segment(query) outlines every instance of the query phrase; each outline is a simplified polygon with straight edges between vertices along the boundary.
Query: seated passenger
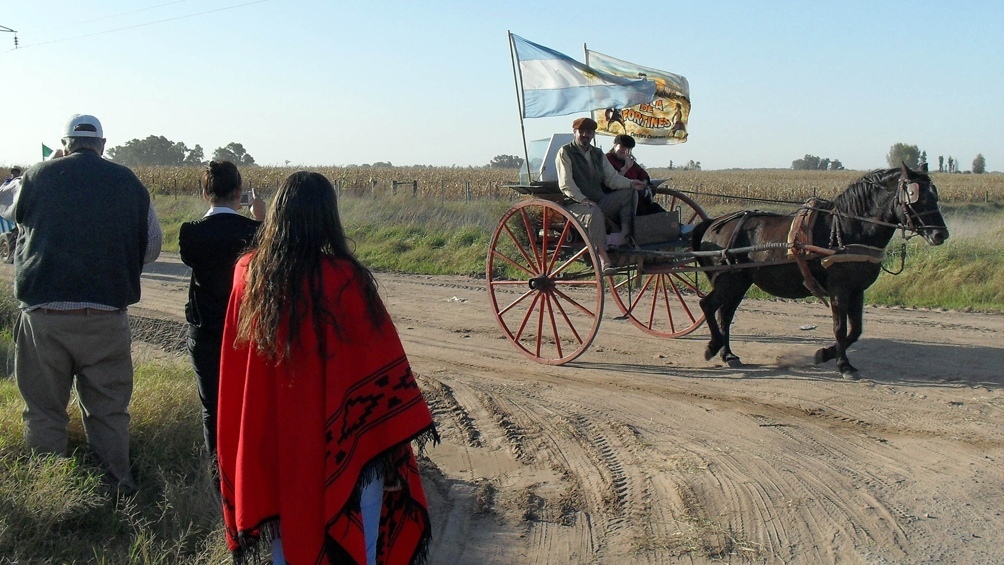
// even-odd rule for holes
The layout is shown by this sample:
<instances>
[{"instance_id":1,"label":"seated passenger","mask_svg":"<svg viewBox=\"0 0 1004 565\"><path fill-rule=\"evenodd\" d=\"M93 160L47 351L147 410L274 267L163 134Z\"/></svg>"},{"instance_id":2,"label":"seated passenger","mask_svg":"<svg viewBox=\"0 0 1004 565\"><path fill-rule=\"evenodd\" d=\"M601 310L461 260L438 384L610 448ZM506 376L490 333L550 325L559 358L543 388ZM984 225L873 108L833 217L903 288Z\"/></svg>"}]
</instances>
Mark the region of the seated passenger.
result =
<instances>
[{"instance_id":1,"label":"seated passenger","mask_svg":"<svg viewBox=\"0 0 1004 565\"><path fill-rule=\"evenodd\" d=\"M639 180L631 180L618 173L606 158L600 149L591 145L598 124L590 118L578 118L573 123L574 140L559 149L556 159L559 186L564 195L575 203L567 208L574 215L583 222L591 242L598 246L604 244L614 247L630 244L633 231L633 221L638 200L638 191L646 189L647 184ZM595 212L601 211L603 217L611 219L620 231L607 237L604 223Z\"/></svg>"},{"instance_id":2,"label":"seated passenger","mask_svg":"<svg viewBox=\"0 0 1004 565\"><path fill-rule=\"evenodd\" d=\"M633 156L633 149L637 143L631 135L621 134L614 138L614 145L606 155L612 166L623 176L629 179L643 181L647 188L650 184L650 175L636 161ZM651 190L647 189L639 195L636 215L646 215L664 211L664 208L654 201Z\"/></svg>"}]
</instances>

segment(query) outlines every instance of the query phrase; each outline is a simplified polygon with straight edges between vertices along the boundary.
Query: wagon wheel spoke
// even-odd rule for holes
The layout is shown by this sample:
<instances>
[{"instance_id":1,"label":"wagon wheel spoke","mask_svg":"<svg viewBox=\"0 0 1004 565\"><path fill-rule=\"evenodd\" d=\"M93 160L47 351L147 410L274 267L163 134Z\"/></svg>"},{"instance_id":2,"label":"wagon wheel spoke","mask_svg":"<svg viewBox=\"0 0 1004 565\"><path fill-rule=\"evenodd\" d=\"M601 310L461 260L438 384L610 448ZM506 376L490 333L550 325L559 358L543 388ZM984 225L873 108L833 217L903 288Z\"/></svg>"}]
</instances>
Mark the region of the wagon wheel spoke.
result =
<instances>
[{"instance_id":1,"label":"wagon wheel spoke","mask_svg":"<svg viewBox=\"0 0 1004 565\"><path fill-rule=\"evenodd\" d=\"M533 291L528 291L517 298L504 308L503 308L498 311L498 314L503 315L507 313L514 307L524 301L527 297L536 295Z\"/></svg>"},{"instance_id":2,"label":"wagon wheel spoke","mask_svg":"<svg viewBox=\"0 0 1004 565\"><path fill-rule=\"evenodd\" d=\"M566 221L558 241L555 246L556 249L561 249L566 243L570 234L570 230L573 230L571 223ZM567 261L558 269L554 271L554 265L558 258L559 254L557 252L552 255L550 262L548 263L546 272L556 274L562 272L574 258ZM589 250L584 247L578 254L572 256L577 259Z\"/></svg>"},{"instance_id":3,"label":"wagon wheel spoke","mask_svg":"<svg viewBox=\"0 0 1004 565\"><path fill-rule=\"evenodd\" d=\"M523 335L525 328L537 306L540 300L540 293L533 293L533 300L522 320L514 336L515 341L519 341ZM538 333L538 349L539 347L539 331Z\"/></svg>"},{"instance_id":4,"label":"wagon wheel spoke","mask_svg":"<svg viewBox=\"0 0 1004 565\"><path fill-rule=\"evenodd\" d=\"M577 344L582 344L583 340L576 329L574 324L571 321L568 314L562 306L560 301L555 300L555 305L561 314L566 325L572 333ZM557 330L555 326L554 331L556 339L560 345L560 341L557 340ZM554 321L552 314L552 322Z\"/></svg>"},{"instance_id":5,"label":"wagon wheel spoke","mask_svg":"<svg viewBox=\"0 0 1004 565\"><path fill-rule=\"evenodd\" d=\"M574 306L582 313L590 317L594 317L598 314L594 311L591 311L580 303L557 289L555 289L554 294L564 299L565 301Z\"/></svg>"}]
</instances>

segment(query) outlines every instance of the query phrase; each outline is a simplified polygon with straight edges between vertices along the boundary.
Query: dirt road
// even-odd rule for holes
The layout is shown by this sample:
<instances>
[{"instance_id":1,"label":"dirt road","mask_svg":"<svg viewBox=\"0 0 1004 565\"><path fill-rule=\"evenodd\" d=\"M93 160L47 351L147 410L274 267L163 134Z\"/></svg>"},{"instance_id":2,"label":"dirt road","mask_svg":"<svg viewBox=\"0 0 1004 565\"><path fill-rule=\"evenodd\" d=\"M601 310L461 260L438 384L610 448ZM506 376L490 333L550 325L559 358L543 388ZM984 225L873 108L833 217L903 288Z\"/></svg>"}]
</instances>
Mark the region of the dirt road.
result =
<instances>
[{"instance_id":1,"label":"dirt road","mask_svg":"<svg viewBox=\"0 0 1004 565\"><path fill-rule=\"evenodd\" d=\"M733 347L747 365L737 369L703 361L704 332L673 341L650 337L615 319L611 300L594 346L575 362L559 368L539 365L522 356L503 338L489 312L483 281L467 278L381 274L382 291L440 427L444 443L428 450L424 470L435 530L431 563L509 564L706 562L710 561L786 563L1004 562L1004 316L867 308L864 338L850 353L862 380L842 381L832 365L812 366L811 353L831 341L828 309L818 304L747 301L733 327ZM133 315L179 319L186 297L184 269L168 256L145 277L143 299Z\"/></svg>"}]
</instances>

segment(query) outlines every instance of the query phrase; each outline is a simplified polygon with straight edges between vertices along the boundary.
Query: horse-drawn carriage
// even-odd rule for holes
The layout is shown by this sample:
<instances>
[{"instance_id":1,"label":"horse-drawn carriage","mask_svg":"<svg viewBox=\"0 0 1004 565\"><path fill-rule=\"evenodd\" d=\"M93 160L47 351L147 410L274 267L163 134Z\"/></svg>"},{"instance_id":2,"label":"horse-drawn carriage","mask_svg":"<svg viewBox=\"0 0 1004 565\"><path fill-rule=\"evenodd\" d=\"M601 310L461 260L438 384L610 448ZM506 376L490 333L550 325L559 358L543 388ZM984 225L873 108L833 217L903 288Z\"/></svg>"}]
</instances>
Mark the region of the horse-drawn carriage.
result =
<instances>
[{"instance_id":1,"label":"horse-drawn carriage","mask_svg":"<svg viewBox=\"0 0 1004 565\"><path fill-rule=\"evenodd\" d=\"M704 355L709 359L720 352L724 362L739 363L728 344L728 327L744 295L753 284L778 297L797 298L813 295L831 303L836 344L816 351L816 362L836 359L839 372L850 378L856 370L846 359L846 348L860 336L864 290L880 275L882 252L897 230L923 235L930 245L941 245L949 236L938 208L937 190L926 173L906 168L869 172L832 201L810 201L792 215L745 211L711 219L694 199L663 182L651 187L660 203L681 226L671 238L628 249L609 250L590 239L579 216L569 211L553 170L554 153L564 140L555 135L548 143L534 142L521 183L509 186L526 197L504 213L491 239L486 260L486 281L493 314L506 337L520 352L540 363L558 365L574 360L589 348L601 323L607 287L621 316L649 335L672 338L688 335L707 321L712 336Z\"/></svg>"},{"instance_id":2,"label":"horse-drawn carriage","mask_svg":"<svg viewBox=\"0 0 1004 565\"><path fill-rule=\"evenodd\" d=\"M660 182L649 188L667 213L654 226L665 228L663 238L638 238L638 228L654 222L635 220L635 241L644 245L608 251L606 241L590 241L595 213L569 206L558 186L555 157L559 147L571 140L568 134L526 144L525 173L513 189L528 197L505 212L492 237L486 258L486 277L492 312L506 337L520 352L540 363L559 365L576 359L592 344L602 317L606 286L623 317L645 332L659 337L679 337L694 331L706 321L711 336L704 354L707 360L718 354L731 365L740 362L729 346L729 325L747 290L754 284L772 295L797 299L814 295L831 306L836 344L816 351L816 362L834 360L843 376L852 377L856 370L847 360L846 349L860 337L865 289L879 277L884 249L897 230L922 235L930 245L941 245L949 235L938 207L938 192L926 172L903 167L867 173L832 201L809 201L791 215L746 210L711 219L691 197ZM586 66L554 50L509 34L521 123L523 119L592 111L593 125L609 135L637 132L652 143L681 143L687 140L686 120L690 110L689 82L680 75L637 65L585 49Z\"/></svg>"}]
</instances>

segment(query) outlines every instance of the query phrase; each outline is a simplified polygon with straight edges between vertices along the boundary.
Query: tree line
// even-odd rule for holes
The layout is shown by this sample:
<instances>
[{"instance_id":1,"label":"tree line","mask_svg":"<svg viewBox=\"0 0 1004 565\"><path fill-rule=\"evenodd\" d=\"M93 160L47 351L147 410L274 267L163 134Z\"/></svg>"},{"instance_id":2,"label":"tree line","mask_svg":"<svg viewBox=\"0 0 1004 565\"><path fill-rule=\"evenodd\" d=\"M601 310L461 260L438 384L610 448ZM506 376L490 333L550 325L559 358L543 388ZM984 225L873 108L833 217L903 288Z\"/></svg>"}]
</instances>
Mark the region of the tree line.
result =
<instances>
[{"instance_id":1,"label":"tree line","mask_svg":"<svg viewBox=\"0 0 1004 565\"><path fill-rule=\"evenodd\" d=\"M926 151L920 150L918 146L896 142L890 149L886 159L890 167L898 167L903 163L913 169L921 169L928 165L928 157ZM794 160L791 165L792 170L845 170L840 160L818 157L807 153L803 158ZM950 155L946 160L944 156L938 156L938 172L957 173L961 172L958 160ZM986 162L983 154L978 154L972 163L971 172L975 174L983 174L986 170Z\"/></svg>"},{"instance_id":2,"label":"tree line","mask_svg":"<svg viewBox=\"0 0 1004 565\"><path fill-rule=\"evenodd\" d=\"M914 169L929 167L927 151L919 149L918 145L913 145L901 143L896 143L891 148L886 157L890 167L896 167L903 163ZM947 161L944 156L937 156L938 166L937 172L954 173L963 172L960 168L958 159L948 155ZM986 170L986 161L981 152L972 161L971 170L972 174L984 174Z\"/></svg>"},{"instance_id":3,"label":"tree line","mask_svg":"<svg viewBox=\"0 0 1004 565\"><path fill-rule=\"evenodd\" d=\"M106 152L109 159L117 163L130 167L153 166L202 166L206 161L203 148L197 144L190 150L184 142L174 142L163 136L151 135L145 139L133 139L122 145L110 148ZM241 143L232 142L213 151L212 160L218 161L225 160L243 166L256 166L254 158L248 153Z\"/></svg>"}]
</instances>

